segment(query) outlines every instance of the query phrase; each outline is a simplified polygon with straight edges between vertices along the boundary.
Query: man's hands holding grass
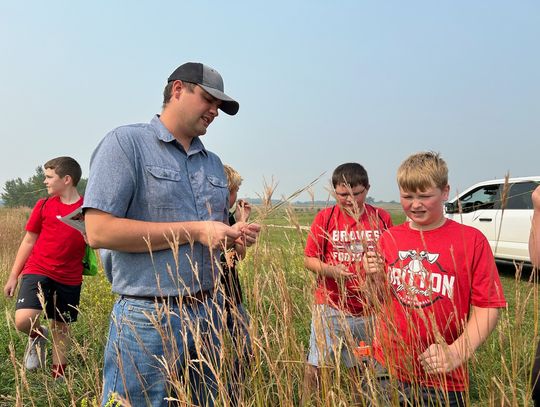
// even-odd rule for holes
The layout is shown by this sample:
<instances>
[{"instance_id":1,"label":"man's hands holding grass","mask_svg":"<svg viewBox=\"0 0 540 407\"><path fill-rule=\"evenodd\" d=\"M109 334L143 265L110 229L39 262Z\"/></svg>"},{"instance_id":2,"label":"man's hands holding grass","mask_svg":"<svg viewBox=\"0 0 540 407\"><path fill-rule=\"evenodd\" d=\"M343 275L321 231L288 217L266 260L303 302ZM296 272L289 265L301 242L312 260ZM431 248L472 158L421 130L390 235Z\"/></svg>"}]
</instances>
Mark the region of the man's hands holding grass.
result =
<instances>
[{"instance_id":1,"label":"man's hands holding grass","mask_svg":"<svg viewBox=\"0 0 540 407\"><path fill-rule=\"evenodd\" d=\"M244 222L239 222L232 226L230 226L222 222L214 221L206 221L201 223L196 240L212 249L220 249L237 244L248 247L255 243L261 228L259 224L254 223L248 224Z\"/></svg>"}]
</instances>

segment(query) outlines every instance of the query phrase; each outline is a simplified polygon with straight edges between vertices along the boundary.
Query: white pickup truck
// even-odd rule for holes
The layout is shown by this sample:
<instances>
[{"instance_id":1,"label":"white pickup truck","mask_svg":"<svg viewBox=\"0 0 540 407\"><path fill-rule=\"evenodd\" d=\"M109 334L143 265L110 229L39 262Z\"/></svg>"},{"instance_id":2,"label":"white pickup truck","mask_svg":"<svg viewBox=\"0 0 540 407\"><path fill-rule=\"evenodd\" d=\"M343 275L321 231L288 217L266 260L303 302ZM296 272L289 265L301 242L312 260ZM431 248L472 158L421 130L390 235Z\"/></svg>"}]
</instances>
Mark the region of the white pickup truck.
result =
<instances>
[{"instance_id":1,"label":"white pickup truck","mask_svg":"<svg viewBox=\"0 0 540 407\"><path fill-rule=\"evenodd\" d=\"M528 240L530 231L533 208L531 198L532 191L540 184L540 176L527 177L491 180L475 184L445 204L446 217L461 223L469 225L478 229L487 237L495 257L497 260L530 262L528 251Z\"/></svg>"}]
</instances>

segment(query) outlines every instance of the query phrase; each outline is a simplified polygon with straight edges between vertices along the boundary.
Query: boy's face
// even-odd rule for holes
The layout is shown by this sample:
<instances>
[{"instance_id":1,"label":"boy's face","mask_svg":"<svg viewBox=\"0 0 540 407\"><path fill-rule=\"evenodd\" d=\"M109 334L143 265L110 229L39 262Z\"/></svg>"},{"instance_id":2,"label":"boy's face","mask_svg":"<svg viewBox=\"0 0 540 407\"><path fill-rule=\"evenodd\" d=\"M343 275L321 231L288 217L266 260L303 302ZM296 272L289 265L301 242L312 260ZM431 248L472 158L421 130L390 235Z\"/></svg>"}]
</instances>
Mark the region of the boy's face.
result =
<instances>
[{"instance_id":1,"label":"boy's face","mask_svg":"<svg viewBox=\"0 0 540 407\"><path fill-rule=\"evenodd\" d=\"M336 200L339 206L344 209L353 215L355 211L355 207L360 211L363 209L365 201L369 188L362 185L358 185L353 187L348 186L345 184L339 184L334 188Z\"/></svg>"},{"instance_id":2,"label":"boy's face","mask_svg":"<svg viewBox=\"0 0 540 407\"><path fill-rule=\"evenodd\" d=\"M400 186L400 202L407 217L413 222L411 226L414 228L420 228L424 230L434 229L442 225L444 218L444 202L448 199L449 191L449 184L443 189L433 186L428 188L424 191L418 191L413 192L403 190Z\"/></svg>"},{"instance_id":3,"label":"boy's face","mask_svg":"<svg viewBox=\"0 0 540 407\"><path fill-rule=\"evenodd\" d=\"M229 209L232 208L235 203L237 199L237 195L239 190L239 188L233 188L230 190L229 197Z\"/></svg>"},{"instance_id":4,"label":"boy's face","mask_svg":"<svg viewBox=\"0 0 540 407\"><path fill-rule=\"evenodd\" d=\"M44 170L45 175L44 184L46 185L48 194L51 195L58 195L64 191L67 186L69 182L69 176L67 176L60 178L54 169L49 168Z\"/></svg>"}]
</instances>

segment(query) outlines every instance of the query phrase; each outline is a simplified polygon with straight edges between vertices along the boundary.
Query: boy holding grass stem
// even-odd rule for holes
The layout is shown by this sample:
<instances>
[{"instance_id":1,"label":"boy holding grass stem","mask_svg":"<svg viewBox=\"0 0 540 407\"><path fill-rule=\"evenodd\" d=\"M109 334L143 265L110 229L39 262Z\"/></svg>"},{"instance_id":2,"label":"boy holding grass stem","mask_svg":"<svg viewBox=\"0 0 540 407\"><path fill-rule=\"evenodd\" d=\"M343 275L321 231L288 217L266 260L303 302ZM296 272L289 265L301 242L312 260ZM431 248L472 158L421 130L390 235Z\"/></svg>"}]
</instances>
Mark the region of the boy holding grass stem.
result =
<instances>
[{"instance_id":1,"label":"boy holding grass stem","mask_svg":"<svg viewBox=\"0 0 540 407\"><path fill-rule=\"evenodd\" d=\"M237 245L223 252L221 258L222 273L221 278L224 294L224 310L226 314L226 326L233 342L233 355L228 376L228 388L231 406L239 406L240 395L245 375L245 370L252 356L252 346L248 328L249 324L249 316L243 304L243 296L237 269L237 264L245 255L245 246ZM235 169L228 165L223 165L229 190L229 225L233 225L239 222L248 222L251 212L251 207L249 203L243 200L237 200L238 192L243 179Z\"/></svg>"},{"instance_id":2,"label":"boy holding grass stem","mask_svg":"<svg viewBox=\"0 0 540 407\"><path fill-rule=\"evenodd\" d=\"M421 152L410 156L399 167L397 175L401 206L410 221L387 230L378 241L384 261L370 253L364 258L365 267L374 272L385 270L391 298L386 304L377 324L373 352L375 358L374 371L378 381L372 388L381 398L379 402L398 402L402 405L431 405L464 406L469 383L466 363L495 328L498 317L498 309L506 306L505 300L496 265L488 241L480 231L444 217L443 206L449 195L447 164L436 152Z\"/></svg>"},{"instance_id":3,"label":"boy holding grass stem","mask_svg":"<svg viewBox=\"0 0 540 407\"><path fill-rule=\"evenodd\" d=\"M17 287L19 276L23 275L16 305L15 325L18 330L29 335L28 344L25 352L24 363L27 370L33 370L44 366L46 354L45 350L48 339L48 329L40 324L39 320L45 303L45 314L51 321L53 343L52 366L52 374L55 379L63 377L67 361L66 355L69 345L69 324L77 320L82 281L83 259L86 245L83 235L77 230L60 221L57 217L67 215L82 205L83 199L75 188L81 177L81 167L72 157L57 157L44 164L45 184L50 197L38 200L26 225L26 233L20 245L9 277L4 289L4 294L9 297L13 296Z\"/></svg>"},{"instance_id":4,"label":"boy holding grass stem","mask_svg":"<svg viewBox=\"0 0 540 407\"><path fill-rule=\"evenodd\" d=\"M370 187L368 175L363 166L357 163L344 163L333 171L332 182L337 204L318 213L313 222L306 244L304 262L305 267L317 275L318 284L316 289L311 328L310 347L307 363L305 367L303 405L307 405L318 386L322 369L343 362L353 379L361 362L352 352L360 341L371 342L372 330L372 317L379 305L379 287L384 283L366 275L366 271L362 265L363 254L371 247L375 247L379 236L383 230L392 225L391 217L385 210L368 205L365 201Z\"/></svg>"}]
</instances>

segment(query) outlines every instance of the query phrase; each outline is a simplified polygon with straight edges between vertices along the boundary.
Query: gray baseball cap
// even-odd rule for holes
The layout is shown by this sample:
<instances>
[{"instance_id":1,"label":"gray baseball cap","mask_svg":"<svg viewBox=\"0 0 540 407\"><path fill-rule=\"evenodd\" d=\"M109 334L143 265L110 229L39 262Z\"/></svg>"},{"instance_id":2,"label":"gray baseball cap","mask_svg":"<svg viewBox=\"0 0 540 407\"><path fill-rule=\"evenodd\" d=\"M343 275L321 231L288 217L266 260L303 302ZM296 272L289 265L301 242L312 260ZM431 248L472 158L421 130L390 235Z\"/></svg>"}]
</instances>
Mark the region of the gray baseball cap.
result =
<instances>
[{"instance_id":1,"label":"gray baseball cap","mask_svg":"<svg viewBox=\"0 0 540 407\"><path fill-rule=\"evenodd\" d=\"M235 115L239 109L239 103L224 93L224 85L222 77L216 70L201 63L189 62L178 67L168 78L168 83L177 80L184 81L197 84L212 96L222 101L219 107L222 111L230 115Z\"/></svg>"}]
</instances>

